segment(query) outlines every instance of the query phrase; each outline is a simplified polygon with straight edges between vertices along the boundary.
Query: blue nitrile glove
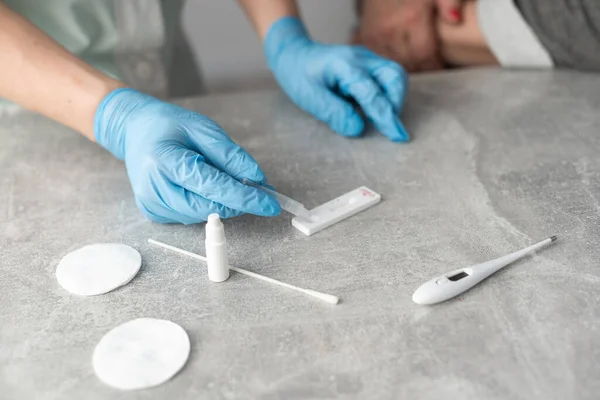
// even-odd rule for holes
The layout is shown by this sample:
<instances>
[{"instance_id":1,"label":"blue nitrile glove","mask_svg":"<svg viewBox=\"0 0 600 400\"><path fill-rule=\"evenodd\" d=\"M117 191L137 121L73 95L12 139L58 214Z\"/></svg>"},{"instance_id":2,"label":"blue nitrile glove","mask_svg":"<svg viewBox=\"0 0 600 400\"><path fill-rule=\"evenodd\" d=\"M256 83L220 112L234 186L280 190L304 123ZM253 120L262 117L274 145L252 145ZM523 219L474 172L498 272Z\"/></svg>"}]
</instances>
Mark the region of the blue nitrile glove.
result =
<instances>
[{"instance_id":1,"label":"blue nitrile glove","mask_svg":"<svg viewBox=\"0 0 600 400\"><path fill-rule=\"evenodd\" d=\"M361 46L335 45L326 45L315 42L310 39L304 26L300 20L294 17L284 17L277 21L270 27L264 42L264 50L268 64L280 86L299 107L329 125L331 129L345 136L359 136L364 129L364 122L347 98L355 100L375 127L393 141L406 141L410 138L398 117L407 89L407 77L403 68L396 63L381 57Z\"/></svg>"},{"instance_id":2,"label":"blue nitrile glove","mask_svg":"<svg viewBox=\"0 0 600 400\"><path fill-rule=\"evenodd\" d=\"M265 184L265 175L252 157L238 145L234 143L216 123L207 117L181 107L165 102L131 89L118 89L105 96L95 113L94 130L97 142L119 159L125 160L128 174L138 207L147 218L156 222L189 224L205 221L210 213L218 213L223 219L247 213L265 216L275 216L281 211L278 202L262 191L237 182L244 178Z\"/></svg>"}]
</instances>

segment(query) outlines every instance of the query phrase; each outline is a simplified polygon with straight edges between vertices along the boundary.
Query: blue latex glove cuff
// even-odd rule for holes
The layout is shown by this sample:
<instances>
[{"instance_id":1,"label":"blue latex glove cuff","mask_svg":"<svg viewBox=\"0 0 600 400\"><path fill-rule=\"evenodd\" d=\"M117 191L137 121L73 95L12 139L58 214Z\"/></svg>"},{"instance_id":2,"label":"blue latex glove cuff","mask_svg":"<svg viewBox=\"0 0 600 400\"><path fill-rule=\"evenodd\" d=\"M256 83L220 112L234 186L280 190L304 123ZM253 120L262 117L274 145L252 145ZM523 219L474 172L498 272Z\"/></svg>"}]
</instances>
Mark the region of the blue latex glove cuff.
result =
<instances>
[{"instance_id":1,"label":"blue latex glove cuff","mask_svg":"<svg viewBox=\"0 0 600 400\"><path fill-rule=\"evenodd\" d=\"M283 17L272 24L268 31L263 44L263 49L270 69L274 71L274 67L270 64L277 59L278 54L289 42L298 40L310 42L311 40L303 22L296 17Z\"/></svg>"},{"instance_id":2,"label":"blue latex glove cuff","mask_svg":"<svg viewBox=\"0 0 600 400\"><path fill-rule=\"evenodd\" d=\"M94 134L97 142L103 147L113 154L118 160L125 160L125 122L124 120L129 113L146 102L149 96L133 89L129 88L121 88L111 91L101 102L96 111L94 119ZM120 98L123 94L126 99L124 102Z\"/></svg>"}]
</instances>

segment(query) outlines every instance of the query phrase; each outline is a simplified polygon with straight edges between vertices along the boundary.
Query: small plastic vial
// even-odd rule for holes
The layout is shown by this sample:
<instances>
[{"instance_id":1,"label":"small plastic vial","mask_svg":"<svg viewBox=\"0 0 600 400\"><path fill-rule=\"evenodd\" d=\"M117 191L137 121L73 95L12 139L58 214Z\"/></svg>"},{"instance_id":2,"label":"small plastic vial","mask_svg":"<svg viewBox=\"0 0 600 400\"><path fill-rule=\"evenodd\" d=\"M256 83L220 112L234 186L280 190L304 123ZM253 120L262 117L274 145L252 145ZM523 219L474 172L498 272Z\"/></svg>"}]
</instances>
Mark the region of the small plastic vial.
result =
<instances>
[{"instance_id":1,"label":"small plastic vial","mask_svg":"<svg viewBox=\"0 0 600 400\"><path fill-rule=\"evenodd\" d=\"M205 241L207 262L208 266L208 279L214 282L223 282L229 278L229 268L226 239L224 230L224 226L217 213L209 214L206 226L206 237Z\"/></svg>"}]
</instances>

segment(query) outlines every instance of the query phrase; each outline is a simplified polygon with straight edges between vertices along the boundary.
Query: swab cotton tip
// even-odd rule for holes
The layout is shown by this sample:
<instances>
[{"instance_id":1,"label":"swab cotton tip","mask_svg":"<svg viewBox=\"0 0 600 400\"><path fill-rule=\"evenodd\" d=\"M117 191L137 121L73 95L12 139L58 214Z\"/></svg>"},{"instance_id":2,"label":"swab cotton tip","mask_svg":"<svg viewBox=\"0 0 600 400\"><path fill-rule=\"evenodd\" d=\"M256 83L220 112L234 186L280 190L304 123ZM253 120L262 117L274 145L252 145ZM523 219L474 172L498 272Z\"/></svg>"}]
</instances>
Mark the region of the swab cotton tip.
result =
<instances>
[{"instance_id":1,"label":"swab cotton tip","mask_svg":"<svg viewBox=\"0 0 600 400\"><path fill-rule=\"evenodd\" d=\"M303 292L309 295L320 299L328 303L333 304L335 305L339 303L339 298L336 296L328 294L318 292L308 289L307 289Z\"/></svg>"}]
</instances>

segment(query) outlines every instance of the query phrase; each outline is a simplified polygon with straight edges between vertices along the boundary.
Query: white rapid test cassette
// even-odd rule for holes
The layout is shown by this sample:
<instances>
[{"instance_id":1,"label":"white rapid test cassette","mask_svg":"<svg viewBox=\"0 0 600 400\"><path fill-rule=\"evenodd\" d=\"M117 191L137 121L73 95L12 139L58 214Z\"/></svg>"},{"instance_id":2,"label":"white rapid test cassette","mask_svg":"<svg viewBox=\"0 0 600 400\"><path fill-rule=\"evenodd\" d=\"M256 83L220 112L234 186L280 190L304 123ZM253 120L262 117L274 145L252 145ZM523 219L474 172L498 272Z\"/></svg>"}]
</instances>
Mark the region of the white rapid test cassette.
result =
<instances>
[{"instance_id":1,"label":"white rapid test cassette","mask_svg":"<svg viewBox=\"0 0 600 400\"><path fill-rule=\"evenodd\" d=\"M303 233L309 236L343 220L379 203L381 199L380 195L364 186L362 186L337 198L310 210L310 218L296 217L292 219L292 225Z\"/></svg>"}]
</instances>

